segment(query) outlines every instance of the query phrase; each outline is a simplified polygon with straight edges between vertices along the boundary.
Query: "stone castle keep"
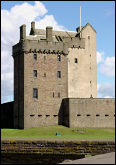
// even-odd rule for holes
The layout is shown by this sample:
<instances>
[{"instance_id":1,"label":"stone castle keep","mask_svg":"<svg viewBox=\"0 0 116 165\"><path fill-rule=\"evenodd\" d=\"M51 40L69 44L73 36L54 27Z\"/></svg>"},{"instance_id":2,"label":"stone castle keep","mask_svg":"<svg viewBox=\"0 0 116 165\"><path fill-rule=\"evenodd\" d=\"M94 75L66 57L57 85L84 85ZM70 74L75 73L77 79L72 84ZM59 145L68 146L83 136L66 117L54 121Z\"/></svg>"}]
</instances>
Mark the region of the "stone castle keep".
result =
<instances>
[{"instance_id":1,"label":"stone castle keep","mask_svg":"<svg viewBox=\"0 0 116 165\"><path fill-rule=\"evenodd\" d=\"M35 22L31 22L31 26L30 35L26 37L26 25L22 25L20 28L20 38L19 43L13 46L14 70L14 109L13 114L14 124L14 128L19 128L24 129L43 126L53 125L57 125L59 124L70 127L108 127L115 128L115 99L103 99L97 98L97 62L96 51L97 53L96 44L96 31L88 22L84 27L76 29L76 32L68 31L59 31L53 30L53 28L49 26L46 27L46 30L42 29L35 29Z\"/></svg>"}]
</instances>

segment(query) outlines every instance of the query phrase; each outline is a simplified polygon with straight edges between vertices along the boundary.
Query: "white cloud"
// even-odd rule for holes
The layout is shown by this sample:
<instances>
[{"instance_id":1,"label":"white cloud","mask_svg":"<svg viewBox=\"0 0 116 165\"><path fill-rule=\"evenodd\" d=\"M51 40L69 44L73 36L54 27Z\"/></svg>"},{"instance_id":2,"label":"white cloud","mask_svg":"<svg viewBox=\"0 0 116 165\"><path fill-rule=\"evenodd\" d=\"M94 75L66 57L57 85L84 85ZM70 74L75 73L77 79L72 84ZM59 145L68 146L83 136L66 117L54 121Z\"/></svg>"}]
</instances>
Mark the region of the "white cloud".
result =
<instances>
[{"instance_id":1,"label":"white cloud","mask_svg":"<svg viewBox=\"0 0 116 165\"><path fill-rule=\"evenodd\" d=\"M104 56L102 56L106 53L102 52L101 53L97 51L97 64L104 61Z\"/></svg>"},{"instance_id":2,"label":"white cloud","mask_svg":"<svg viewBox=\"0 0 116 165\"><path fill-rule=\"evenodd\" d=\"M22 24L26 24L26 35L30 35L29 34L31 27L31 22L35 20L35 24L36 28L46 28L46 26L51 26L56 30L65 30L66 28L61 25L58 24L53 15L45 15L48 11L43 4L39 1L35 1L35 3L36 4L32 5L26 2L20 5L16 5L12 7L10 11L6 10L1 10L1 96L2 94L1 101L2 103L6 101L7 100L8 102L8 98L14 98L12 97L13 93L13 74L14 76L13 69L14 65L13 63L12 50L12 46L19 42L19 38L20 36L19 32L19 28Z\"/></svg>"},{"instance_id":3,"label":"white cloud","mask_svg":"<svg viewBox=\"0 0 116 165\"><path fill-rule=\"evenodd\" d=\"M109 77L115 77L115 57L107 57L103 64L102 63L98 69L99 71Z\"/></svg>"},{"instance_id":4,"label":"white cloud","mask_svg":"<svg viewBox=\"0 0 116 165\"><path fill-rule=\"evenodd\" d=\"M53 28L53 30L67 30L64 26L60 25L58 25L58 24L55 20L53 15L45 15L45 17L39 21L35 21L35 28L40 27L43 29L45 29L47 25L48 26L52 26Z\"/></svg>"},{"instance_id":5,"label":"white cloud","mask_svg":"<svg viewBox=\"0 0 116 165\"><path fill-rule=\"evenodd\" d=\"M97 90L100 88L101 84L97 84Z\"/></svg>"},{"instance_id":6,"label":"white cloud","mask_svg":"<svg viewBox=\"0 0 116 165\"><path fill-rule=\"evenodd\" d=\"M114 98L115 96L115 84L105 83L101 85L99 83L97 87L98 87L97 90L97 97L100 98Z\"/></svg>"},{"instance_id":7,"label":"white cloud","mask_svg":"<svg viewBox=\"0 0 116 165\"><path fill-rule=\"evenodd\" d=\"M110 96L106 96L103 98L113 98Z\"/></svg>"},{"instance_id":8,"label":"white cloud","mask_svg":"<svg viewBox=\"0 0 116 165\"><path fill-rule=\"evenodd\" d=\"M43 4L39 1L35 1L35 5L33 6L29 4L26 2L25 2L21 5L15 5L15 6L11 8L10 14L15 18L21 18L19 19L23 18L24 20L24 18L29 21L33 21L34 20L38 17L40 17L44 16L47 12L48 11Z\"/></svg>"}]
</instances>

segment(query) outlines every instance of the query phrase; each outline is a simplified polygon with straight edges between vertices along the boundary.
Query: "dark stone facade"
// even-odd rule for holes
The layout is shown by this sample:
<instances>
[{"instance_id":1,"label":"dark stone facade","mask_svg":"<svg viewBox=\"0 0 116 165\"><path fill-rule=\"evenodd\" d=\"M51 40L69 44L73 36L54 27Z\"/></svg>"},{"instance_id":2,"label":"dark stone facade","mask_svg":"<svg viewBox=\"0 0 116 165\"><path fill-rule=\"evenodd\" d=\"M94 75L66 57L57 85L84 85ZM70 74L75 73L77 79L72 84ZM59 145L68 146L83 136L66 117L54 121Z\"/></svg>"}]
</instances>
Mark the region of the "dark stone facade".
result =
<instances>
[{"instance_id":1,"label":"dark stone facade","mask_svg":"<svg viewBox=\"0 0 116 165\"><path fill-rule=\"evenodd\" d=\"M1 105L1 128L14 128L13 115L14 101L10 102L9 102L2 104Z\"/></svg>"}]
</instances>

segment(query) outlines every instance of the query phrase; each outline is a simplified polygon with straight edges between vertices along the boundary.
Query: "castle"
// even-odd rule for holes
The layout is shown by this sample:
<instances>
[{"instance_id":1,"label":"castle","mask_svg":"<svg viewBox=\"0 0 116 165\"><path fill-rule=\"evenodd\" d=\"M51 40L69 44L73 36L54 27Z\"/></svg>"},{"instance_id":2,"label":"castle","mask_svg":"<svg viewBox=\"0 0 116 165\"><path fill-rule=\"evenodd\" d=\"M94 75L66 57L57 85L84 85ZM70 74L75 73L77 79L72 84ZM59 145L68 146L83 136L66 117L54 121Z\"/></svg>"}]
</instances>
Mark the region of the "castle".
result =
<instances>
[{"instance_id":1,"label":"castle","mask_svg":"<svg viewBox=\"0 0 116 165\"><path fill-rule=\"evenodd\" d=\"M46 27L46 30L42 29L35 29L35 22L31 22L31 26L30 35L26 37L26 26L24 23L20 28L20 38L19 43L13 46L14 70L14 109L13 113L14 123L14 128L18 128L25 129L35 127L61 124L70 127L114 127L115 123L115 118L114 120L115 112L115 99L97 99L97 62L96 51L97 53L96 44L96 30L88 23L83 27L81 27L81 32L79 26L76 30L76 32L68 31L59 31L53 30L53 28L49 26Z\"/></svg>"}]
</instances>

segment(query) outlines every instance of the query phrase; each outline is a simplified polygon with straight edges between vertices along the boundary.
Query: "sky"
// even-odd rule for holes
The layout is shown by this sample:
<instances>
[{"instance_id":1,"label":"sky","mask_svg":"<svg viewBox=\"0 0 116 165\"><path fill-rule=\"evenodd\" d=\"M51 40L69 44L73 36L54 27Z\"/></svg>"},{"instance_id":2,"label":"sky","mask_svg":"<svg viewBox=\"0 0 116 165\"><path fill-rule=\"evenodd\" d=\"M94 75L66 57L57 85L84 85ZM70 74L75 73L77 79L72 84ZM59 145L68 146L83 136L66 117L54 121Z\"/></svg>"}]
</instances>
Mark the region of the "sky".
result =
<instances>
[{"instance_id":1,"label":"sky","mask_svg":"<svg viewBox=\"0 0 116 165\"><path fill-rule=\"evenodd\" d=\"M115 98L115 1L1 1L1 103L9 102L10 101L14 101L14 63L12 55L12 46L19 42L19 38L20 36L19 32L19 28L22 24L26 24L26 35L30 35L29 34L31 27L31 22L35 20L35 28L45 29L47 25L48 26L52 26L53 30L57 30L76 31L76 28L80 26L80 4L81 6L81 25L84 26L89 22L97 32L97 92L97 98Z\"/></svg>"}]
</instances>

